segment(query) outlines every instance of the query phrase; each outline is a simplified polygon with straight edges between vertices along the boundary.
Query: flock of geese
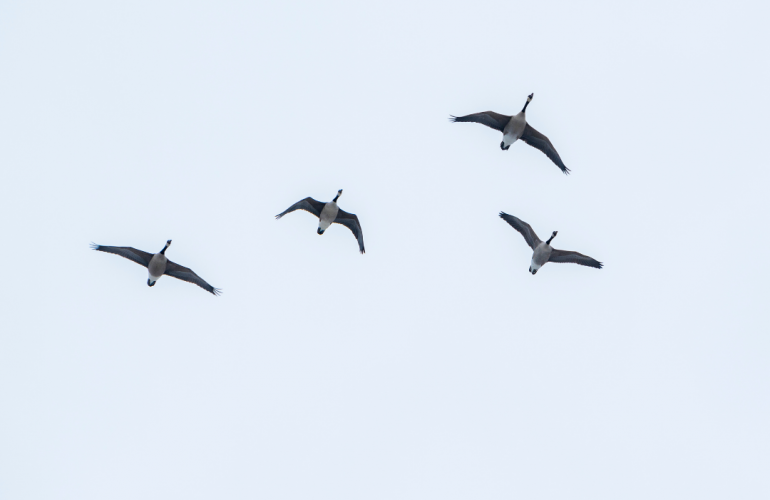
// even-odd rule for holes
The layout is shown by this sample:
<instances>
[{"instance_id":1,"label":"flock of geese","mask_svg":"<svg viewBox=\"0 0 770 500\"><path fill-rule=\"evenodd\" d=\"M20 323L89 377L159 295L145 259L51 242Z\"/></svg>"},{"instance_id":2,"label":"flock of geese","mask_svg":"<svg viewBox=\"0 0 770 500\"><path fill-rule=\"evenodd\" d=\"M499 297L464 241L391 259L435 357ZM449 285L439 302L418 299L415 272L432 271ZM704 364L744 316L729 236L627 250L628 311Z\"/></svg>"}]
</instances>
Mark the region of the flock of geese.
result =
<instances>
[{"instance_id":1,"label":"flock of geese","mask_svg":"<svg viewBox=\"0 0 770 500\"><path fill-rule=\"evenodd\" d=\"M503 139L500 144L501 150L507 150L519 139L543 152L566 175L571 171L565 166L556 150L548 138L533 128L526 120L526 110L534 95L530 93L521 112L513 116L504 115L489 111L457 117L450 116L451 122L469 122L480 123L503 133ZM165 254L172 242L168 240L160 252L152 254L130 247L117 247L92 244L92 249L121 256L145 267L148 271L147 285L153 287L164 274L194 284L215 295L219 295L221 290L212 286L190 269L170 261ZM549 262L564 263L573 263L600 269L604 266L597 260L574 251L559 250L552 247L550 242L557 236L557 231L553 231L548 241L541 241L530 225L515 216L500 212L499 216L521 234L533 252L529 272L534 275L544 265ZM346 226L356 237L361 254L365 253L362 229L357 216L340 209L337 202L342 193L341 188L332 201L324 203L308 197L295 203L283 212L275 216L277 220L296 210L304 210L319 218L317 233L321 235L334 223Z\"/></svg>"}]
</instances>

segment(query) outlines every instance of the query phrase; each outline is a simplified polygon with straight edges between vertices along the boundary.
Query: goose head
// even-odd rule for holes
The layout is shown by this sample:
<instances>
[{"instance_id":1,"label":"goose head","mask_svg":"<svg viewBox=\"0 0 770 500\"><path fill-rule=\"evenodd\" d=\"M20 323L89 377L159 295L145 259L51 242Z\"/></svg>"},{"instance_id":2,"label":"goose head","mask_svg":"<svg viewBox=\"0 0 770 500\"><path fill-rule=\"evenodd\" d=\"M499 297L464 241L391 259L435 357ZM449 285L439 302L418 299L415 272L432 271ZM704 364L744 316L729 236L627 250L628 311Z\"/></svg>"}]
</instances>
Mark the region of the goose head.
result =
<instances>
[{"instance_id":1,"label":"goose head","mask_svg":"<svg viewBox=\"0 0 770 500\"><path fill-rule=\"evenodd\" d=\"M337 194L333 200L333 202L337 202L338 198L340 197L343 191L342 189L339 189Z\"/></svg>"}]
</instances>

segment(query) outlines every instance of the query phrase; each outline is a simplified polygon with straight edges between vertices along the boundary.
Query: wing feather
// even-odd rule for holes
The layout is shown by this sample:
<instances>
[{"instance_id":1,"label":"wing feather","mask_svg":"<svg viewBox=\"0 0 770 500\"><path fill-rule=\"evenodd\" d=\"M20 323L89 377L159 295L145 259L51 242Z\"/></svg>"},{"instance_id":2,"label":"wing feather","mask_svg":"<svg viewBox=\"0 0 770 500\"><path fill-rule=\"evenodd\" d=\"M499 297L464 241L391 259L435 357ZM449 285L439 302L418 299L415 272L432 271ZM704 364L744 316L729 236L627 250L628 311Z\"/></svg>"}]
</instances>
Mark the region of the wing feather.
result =
<instances>
[{"instance_id":1,"label":"wing feather","mask_svg":"<svg viewBox=\"0 0 770 500\"><path fill-rule=\"evenodd\" d=\"M357 215L348 213L340 209L334 221L333 222L343 225L349 228L356 238L358 242L360 253L364 254L365 252L362 230Z\"/></svg>"},{"instance_id":2,"label":"wing feather","mask_svg":"<svg viewBox=\"0 0 770 500\"><path fill-rule=\"evenodd\" d=\"M319 218L325 204L314 199L310 197L308 197L294 204L286 210L280 214L276 215L276 219L279 219L285 215L296 210L303 210L307 211Z\"/></svg>"},{"instance_id":3,"label":"wing feather","mask_svg":"<svg viewBox=\"0 0 770 500\"><path fill-rule=\"evenodd\" d=\"M175 263L169 260L166 267L165 274L187 282L192 283L217 296L221 293L221 290L210 285L190 269Z\"/></svg>"},{"instance_id":4,"label":"wing feather","mask_svg":"<svg viewBox=\"0 0 770 500\"><path fill-rule=\"evenodd\" d=\"M549 262L562 263L573 263L601 269L604 264L590 257L584 255L577 252L552 249L549 259Z\"/></svg>"},{"instance_id":5,"label":"wing feather","mask_svg":"<svg viewBox=\"0 0 770 500\"><path fill-rule=\"evenodd\" d=\"M541 241L529 224L511 215L502 212L498 215L520 233L521 233L528 245L534 250L541 242Z\"/></svg>"},{"instance_id":6,"label":"wing feather","mask_svg":"<svg viewBox=\"0 0 770 500\"><path fill-rule=\"evenodd\" d=\"M559 155L550 141L547 137L536 130L527 123L521 137L521 140L545 153L562 171L565 174L569 174L570 170L565 166Z\"/></svg>"},{"instance_id":7,"label":"wing feather","mask_svg":"<svg viewBox=\"0 0 770 500\"><path fill-rule=\"evenodd\" d=\"M455 122L472 122L479 123L499 131L502 132L507 124L511 117L506 115L499 114L491 111L487 111L485 112L477 113L459 117L450 115L450 121Z\"/></svg>"},{"instance_id":8,"label":"wing feather","mask_svg":"<svg viewBox=\"0 0 770 500\"><path fill-rule=\"evenodd\" d=\"M153 255L149 253L130 247L120 247L96 245L96 244L91 243L91 249L114 254L125 258L143 266L147 268Z\"/></svg>"}]
</instances>

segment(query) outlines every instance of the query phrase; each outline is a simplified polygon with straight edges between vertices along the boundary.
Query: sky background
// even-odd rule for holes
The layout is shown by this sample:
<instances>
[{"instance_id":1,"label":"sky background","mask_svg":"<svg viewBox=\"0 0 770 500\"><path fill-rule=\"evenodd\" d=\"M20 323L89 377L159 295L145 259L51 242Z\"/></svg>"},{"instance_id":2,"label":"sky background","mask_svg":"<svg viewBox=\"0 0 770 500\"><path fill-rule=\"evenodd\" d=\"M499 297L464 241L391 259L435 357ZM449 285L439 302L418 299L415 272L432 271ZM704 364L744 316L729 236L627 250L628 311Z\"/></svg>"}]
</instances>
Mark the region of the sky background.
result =
<instances>
[{"instance_id":1,"label":"sky background","mask_svg":"<svg viewBox=\"0 0 770 500\"><path fill-rule=\"evenodd\" d=\"M768 315L768 166L765 153L770 109L768 3L758 2L279 1L0 2L0 234L4 284L0 293L0 499L368 499L765 499L770 497L770 325ZM478 124L450 124L447 117L489 110L514 115L534 91L527 121L550 138L573 175L565 176L539 151L520 142L501 152L501 134ZM158 251L172 238L168 256L224 290L220 298L167 276L148 289L146 270L121 257L90 251L89 242ZM550 263L534 276L527 272L532 254L522 237L496 215L502 210L530 223L541 238L558 229L554 247L582 252L605 263L604 270ZM362 257L349 230L336 224L319 238L313 216L297 211L276 222L273 216L307 195L326 202L342 187L341 207L361 220L367 251Z\"/></svg>"}]
</instances>

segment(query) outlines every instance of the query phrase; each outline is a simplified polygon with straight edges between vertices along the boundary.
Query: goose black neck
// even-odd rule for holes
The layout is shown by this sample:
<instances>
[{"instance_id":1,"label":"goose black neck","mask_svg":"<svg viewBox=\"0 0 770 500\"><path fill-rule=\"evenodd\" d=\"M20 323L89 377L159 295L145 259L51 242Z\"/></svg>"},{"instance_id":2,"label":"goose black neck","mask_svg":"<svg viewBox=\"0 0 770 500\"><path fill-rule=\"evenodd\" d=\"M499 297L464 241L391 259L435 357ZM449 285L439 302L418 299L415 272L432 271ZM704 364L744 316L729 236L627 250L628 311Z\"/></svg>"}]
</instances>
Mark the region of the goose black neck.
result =
<instances>
[{"instance_id":1,"label":"goose black neck","mask_svg":"<svg viewBox=\"0 0 770 500\"><path fill-rule=\"evenodd\" d=\"M333 200L334 203L335 201L335 204L340 196L340 193L338 193Z\"/></svg>"},{"instance_id":2,"label":"goose black neck","mask_svg":"<svg viewBox=\"0 0 770 500\"><path fill-rule=\"evenodd\" d=\"M552 235L546 242L546 244L550 245L551 241L554 239L555 235Z\"/></svg>"},{"instance_id":3,"label":"goose black neck","mask_svg":"<svg viewBox=\"0 0 770 500\"><path fill-rule=\"evenodd\" d=\"M525 112L527 107L531 101L534 95L535 94L530 94L528 97L522 110L522 114L523 113Z\"/></svg>"},{"instance_id":4,"label":"goose black neck","mask_svg":"<svg viewBox=\"0 0 770 500\"><path fill-rule=\"evenodd\" d=\"M165 255L165 251L167 250L168 246L169 245L165 245L163 249L160 252L161 255Z\"/></svg>"}]
</instances>

